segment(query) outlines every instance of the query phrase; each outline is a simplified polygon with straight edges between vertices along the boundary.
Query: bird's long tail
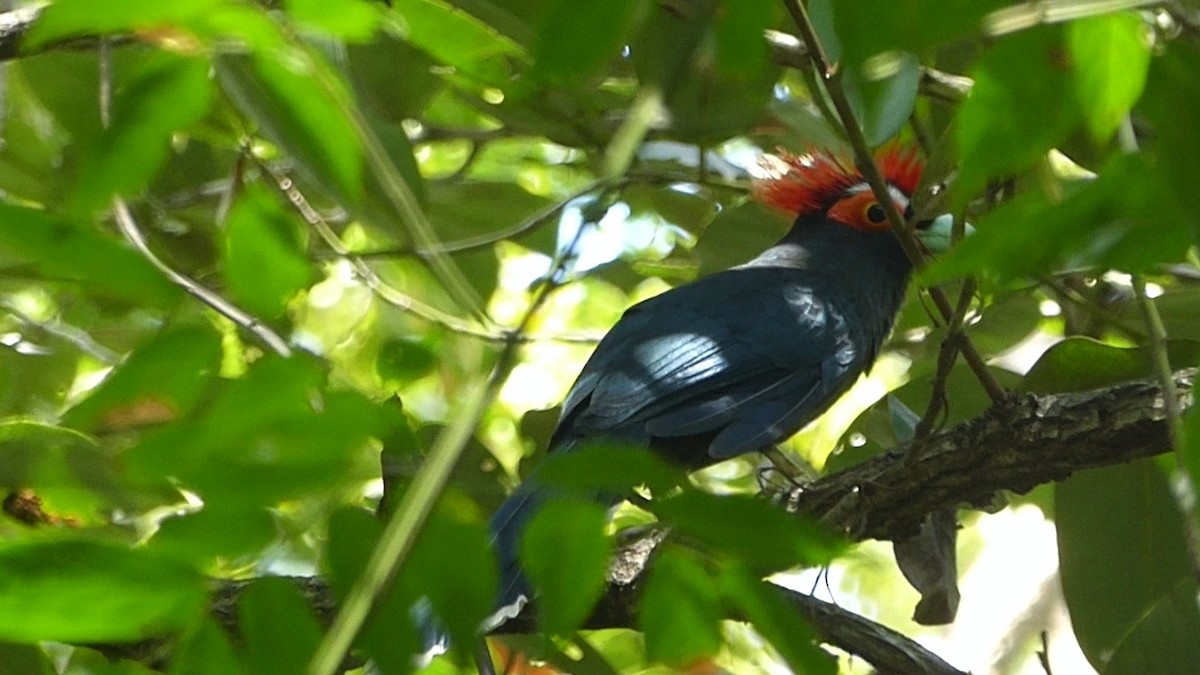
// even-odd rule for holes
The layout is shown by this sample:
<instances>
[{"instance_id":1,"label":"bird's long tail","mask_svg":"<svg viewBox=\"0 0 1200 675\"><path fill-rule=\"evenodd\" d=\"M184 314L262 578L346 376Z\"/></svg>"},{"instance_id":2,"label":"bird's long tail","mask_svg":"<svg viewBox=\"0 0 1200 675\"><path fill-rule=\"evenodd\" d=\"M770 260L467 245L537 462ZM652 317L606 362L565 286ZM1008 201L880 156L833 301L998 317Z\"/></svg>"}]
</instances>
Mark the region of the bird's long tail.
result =
<instances>
[{"instance_id":1,"label":"bird's long tail","mask_svg":"<svg viewBox=\"0 0 1200 675\"><path fill-rule=\"evenodd\" d=\"M551 492L533 480L526 480L504 501L492 517L489 524L500 573L499 591L493 620L496 625L516 616L531 596L532 591L519 562L520 541L529 522L541 506L551 499Z\"/></svg>"}]
</instances>

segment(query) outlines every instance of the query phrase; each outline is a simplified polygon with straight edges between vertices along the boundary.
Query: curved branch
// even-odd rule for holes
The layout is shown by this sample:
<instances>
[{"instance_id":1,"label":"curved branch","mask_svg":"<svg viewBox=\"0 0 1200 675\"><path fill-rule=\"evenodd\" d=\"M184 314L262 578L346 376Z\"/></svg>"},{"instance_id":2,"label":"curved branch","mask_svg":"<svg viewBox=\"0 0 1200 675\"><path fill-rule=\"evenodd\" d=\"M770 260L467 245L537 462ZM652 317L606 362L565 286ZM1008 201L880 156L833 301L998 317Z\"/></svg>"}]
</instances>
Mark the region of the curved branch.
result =
<instances>
[{"instance_id":1,"label":"curved branch","mask_svg":"<svg viewBox=\"0 0 1200 675\"><path fill-rule=\"evenodd\" d=\"M1059 481L1079 470L1124 463L1171 450L1164 397L1156 381L1140 380L1092 391L1013 398L996 405L980 416L920 441L908 443L853 467L777 496L790 511L814 515L856 540L872 539L897 540L914 534L927 514L940 508L985 507L996 492L1003 490L1025 493L1040 484ZM1190 406L1195 369L1174 373L1180 406Z\"/></svg>"}]
</instances>

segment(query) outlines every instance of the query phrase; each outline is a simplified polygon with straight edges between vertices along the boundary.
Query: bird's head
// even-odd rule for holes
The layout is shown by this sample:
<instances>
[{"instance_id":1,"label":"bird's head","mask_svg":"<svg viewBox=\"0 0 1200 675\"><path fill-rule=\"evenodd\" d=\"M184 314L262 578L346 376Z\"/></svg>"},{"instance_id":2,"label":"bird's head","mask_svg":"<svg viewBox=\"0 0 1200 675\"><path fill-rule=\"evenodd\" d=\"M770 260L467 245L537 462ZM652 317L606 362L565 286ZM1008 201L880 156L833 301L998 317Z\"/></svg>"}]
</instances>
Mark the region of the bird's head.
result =
<instances>
[{"instance_id":1,"label":"bird's head","mask_svg":"<svg viewBox=\"0 0 1200 675\"><path fill-rule=\"evenodd\" d=\"M795 155L782 150L777 156L780 162L768 167L769 175L754 182L754 194L759 200L798 218L818 216L862 232L891 232L891 224L870 186L852 162L842 160L829 152L813 151L803 155ZM914 150L900 146L889 146L876 157L896 209L911 222L913 212L910 199L920 180L923 167ZM917 237L931 252L945 251L950 242L951 217L944 216L913 224Z\"/></svg>"}]
</instances>

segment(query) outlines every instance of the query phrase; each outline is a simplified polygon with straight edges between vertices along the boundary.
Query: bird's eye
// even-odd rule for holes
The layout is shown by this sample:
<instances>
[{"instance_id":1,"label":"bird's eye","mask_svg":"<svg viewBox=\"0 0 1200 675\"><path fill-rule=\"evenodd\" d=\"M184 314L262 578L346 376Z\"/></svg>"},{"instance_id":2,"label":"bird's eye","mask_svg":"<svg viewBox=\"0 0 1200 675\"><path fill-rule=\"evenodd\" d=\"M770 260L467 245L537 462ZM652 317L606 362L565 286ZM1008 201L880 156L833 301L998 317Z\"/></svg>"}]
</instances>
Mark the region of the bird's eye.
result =
<instances>
[{"instance_id":1,"label":"bird's eye","mask_svg":"<svg viewBox=\"0 0 1200 675\"><path fill-rule=\"evenodd\" d=\"M886 213L878 203L872 202L864 209L863 213L866 221L872 224L877 225L883 224L887 219Z\"/></svg>"},{"instance_id":2,"label":"bird's eye","mask_svg":"<svg viewBox=\"0 0 1200 675\"><path fill-rule=\"evenodd\" d=\"M911 204L905 208L903 216L906 221L911 221L914 214L914 210Z\"/></svg>"}]
</instances>

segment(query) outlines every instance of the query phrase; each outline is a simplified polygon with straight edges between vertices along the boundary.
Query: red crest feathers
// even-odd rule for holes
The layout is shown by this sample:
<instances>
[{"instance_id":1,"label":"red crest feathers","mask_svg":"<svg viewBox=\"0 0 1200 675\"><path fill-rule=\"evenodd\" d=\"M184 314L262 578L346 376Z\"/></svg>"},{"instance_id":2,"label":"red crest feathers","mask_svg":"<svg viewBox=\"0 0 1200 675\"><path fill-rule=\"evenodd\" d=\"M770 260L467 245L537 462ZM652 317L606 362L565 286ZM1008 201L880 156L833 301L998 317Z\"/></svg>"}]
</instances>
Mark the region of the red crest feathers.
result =
<instances>
[{"instance_id":1,"label":"red crest feathers","mask_svg":"<svg viewBox=\"0 0 1200 675\"><path fill-rule=\"evenodd\" d=\"M767 165L772 175L754 182L753 193L760 201L793 215L823 211L844 194L846 190L864 180L857 168L827 151L814 150L804 155L796 155L781 149L777 155L784 165L782 173L776 166ZM908 195L912 194L920 180L923 167L914 149L897 144L888 144L875 155L886 181Z\"/></svg>"}]
</instances>

